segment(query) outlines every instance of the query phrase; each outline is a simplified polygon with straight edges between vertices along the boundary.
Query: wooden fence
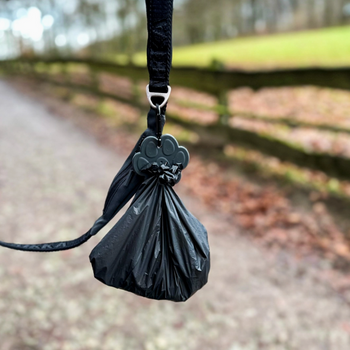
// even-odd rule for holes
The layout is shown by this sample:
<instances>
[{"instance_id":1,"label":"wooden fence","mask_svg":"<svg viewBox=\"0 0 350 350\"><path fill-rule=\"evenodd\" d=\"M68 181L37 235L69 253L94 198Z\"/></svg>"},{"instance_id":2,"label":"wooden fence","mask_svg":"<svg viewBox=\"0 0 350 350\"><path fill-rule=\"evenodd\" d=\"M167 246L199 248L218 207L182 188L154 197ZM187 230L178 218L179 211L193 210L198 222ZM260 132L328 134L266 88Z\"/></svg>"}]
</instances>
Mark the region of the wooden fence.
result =
<instances>
[{"instance_id":1,"label":"wooden fence","mask_svg":"<svg viewBox=\"0 0 350 350\"><path fill-rule=\"evenodd\" d=\"M171 85L184 87L211 94L217 98L218 104L211 108L195 106L200 109L210 109L220 115L217 122L206 125L184 119L179 115L168 113L167 117L171 121L196 132L200 135L208 135L219 140L222 144L233 143L248 147L278 158L283 161L288 161L300 166L322 171L331 176L339 178L350 179L350 159L325 153L310 153L295 145L267 135L230 126L227 123L230 112L227 106L226 93L232 89L245 86L255 89L266 87L299 86L309 85L350 90L350 68L326 68L277 70L260 72L246 71L218 71L206 69L184 67L186 68L173 68L171 79ZM111 98L145 110L146 104L140 97L139 82L148 80L147 68L129 65L119 65L114 63L91 60L73 59L54 59L48 60L36 59L24 60L19 60L0 61L0 69L6 74L15 74L27 75L56 84L105 98ZM133 85L132 94L126 95L121 94L116 91L109 91L101 88L100 74L107 74L115 76L128 78ZM242 117L253 119L261 119L267 122L284 124L295 127L304 126L333 131L350 132L350 130L333 125L315 125L305 122L294 121L287 118L277 119L261 117L253 115L246 115ZM72 71L83 68L85 79L77 81L73 78Z\"/></svg>"}]
</instances>

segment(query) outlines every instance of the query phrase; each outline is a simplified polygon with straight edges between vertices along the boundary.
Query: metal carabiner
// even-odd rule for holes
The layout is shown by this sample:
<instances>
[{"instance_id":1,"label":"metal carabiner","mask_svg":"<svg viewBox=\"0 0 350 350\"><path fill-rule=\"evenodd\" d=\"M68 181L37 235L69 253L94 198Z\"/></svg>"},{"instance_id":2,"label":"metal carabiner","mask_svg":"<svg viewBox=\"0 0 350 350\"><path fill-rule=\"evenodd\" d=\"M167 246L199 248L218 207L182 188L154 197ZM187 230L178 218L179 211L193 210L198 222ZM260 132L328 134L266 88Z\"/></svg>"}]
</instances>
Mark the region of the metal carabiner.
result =
<instances>
[{"instance_id":1,"label":"metal carabiner","mask_svg":"<svg viewBox=\"0 0 350 350\"><path fill-rule=\"evenodd\" d=\"M168 102L171 92L171 88L168 84L168 90L166 93L156 92L150 92L149 89L149 83L146 88L146 94L149 102L152 108L156 109L157 107L152 101L152 97L161 97L163 98L163 102L159 105L160 108L164 107L167 102Z\"/></svg>"}]
</instances>

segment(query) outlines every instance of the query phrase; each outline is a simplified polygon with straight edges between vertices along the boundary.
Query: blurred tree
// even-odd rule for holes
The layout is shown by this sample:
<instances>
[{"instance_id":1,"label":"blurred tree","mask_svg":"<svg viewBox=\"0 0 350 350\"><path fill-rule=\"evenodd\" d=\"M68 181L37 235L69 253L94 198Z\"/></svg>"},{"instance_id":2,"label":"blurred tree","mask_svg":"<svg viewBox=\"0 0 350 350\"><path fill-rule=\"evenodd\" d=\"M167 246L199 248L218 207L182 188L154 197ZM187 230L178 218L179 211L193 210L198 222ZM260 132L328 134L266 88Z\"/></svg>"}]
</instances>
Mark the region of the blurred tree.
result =
<instances>
[{"instance_id":1,"label":"blurred tree","mask_svg":"<svg viewBox=\"0 0 350 350\"><path fill-rule=\"evenodd\" d=\"M6 47L5 52L13 54L35 52L48 55L69 55L76 52L90 56L123 53L130 59L136 51L144 51L147 39L145 7L143 0L8 0L0 2L0 18L11 23L10 28L0 29L0 46ZM174 21L174 45L180 45L225 39L245 35L251 35L316 28L350 23L350 0L191 0L176 0L175 4ZM20 17L31 7L37 7L41 12L41 16L51 15L54 20L53 26L43 28L42 38L38 41L30 38L23 28L18 30ZM22 21L20 25L26 25Z\"/></svg>"},{"instance_id":2,"label":"blurred tree","mask_svg":"<svg viewBox=\"0 0 350 350\"><path fill-rule=\"evenodd\" d=\"M121 28L121 33L118 38L118 44L120 51L125 52L130 62L134 53L141 48L138 46L144 42L140 37L140 33L145 32L146 25L144 9L140 5L140 0L119 0L119 7L117 11L117 17L119 21ZM141 37L145 39L145 35Z\"/></svg>"}]
</instances>

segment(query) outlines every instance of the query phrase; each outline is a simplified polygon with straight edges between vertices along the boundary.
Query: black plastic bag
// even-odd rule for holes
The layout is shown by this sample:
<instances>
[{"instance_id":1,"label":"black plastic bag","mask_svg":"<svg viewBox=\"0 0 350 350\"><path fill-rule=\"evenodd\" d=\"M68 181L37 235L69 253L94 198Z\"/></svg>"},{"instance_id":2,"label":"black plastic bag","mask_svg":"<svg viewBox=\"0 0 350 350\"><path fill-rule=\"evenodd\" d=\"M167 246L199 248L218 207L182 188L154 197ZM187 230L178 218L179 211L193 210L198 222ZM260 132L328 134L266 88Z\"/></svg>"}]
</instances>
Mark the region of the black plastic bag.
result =
<instances>
[{"instance_id":1,"label":"black plastic bag","mask_svg":"<svg viewBox=\"0 0 350 350\"><path fill-rule=\"evenodd\" d=\"M174 191L172 187L178 180L181 174L181 165L154 164L148 166L147 172L149 176L145 180L137 192L132 203L124 215L111 230L91 252L90 259L93 269L95 278L110 286L126 290L145 297L160 300L185 301L207 283L210 266L210 255L206 229L185 207Z\"/></svg>"}]
</instances>

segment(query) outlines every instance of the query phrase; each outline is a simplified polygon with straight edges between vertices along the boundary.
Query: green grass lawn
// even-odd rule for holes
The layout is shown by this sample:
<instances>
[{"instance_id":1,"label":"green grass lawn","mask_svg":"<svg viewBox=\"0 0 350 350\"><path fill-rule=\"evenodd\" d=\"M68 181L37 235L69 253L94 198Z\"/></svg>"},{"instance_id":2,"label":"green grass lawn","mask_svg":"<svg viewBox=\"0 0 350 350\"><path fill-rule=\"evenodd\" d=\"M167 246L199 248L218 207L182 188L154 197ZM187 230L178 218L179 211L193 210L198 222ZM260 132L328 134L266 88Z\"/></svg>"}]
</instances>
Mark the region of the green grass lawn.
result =
<instances>
[{"instance_id":1,"label":"green grass lawn","mask_svg":"<svg viewBox=\"0 0 350 350\"><path fill-rule=\"evenodd\" d=\"M350 26L339 27L285 34L234 39L212 43L199 44L185 47L176 47L174 50L174 57L173 62L174 66L182 66L186 65L195 66L209 66L214 59L222 62L228 67L259 68L318 66L350 66ZM142 53L135 55L135 64L145 64L146 60L145 55Z\"/></svg>"}]
</instances>

